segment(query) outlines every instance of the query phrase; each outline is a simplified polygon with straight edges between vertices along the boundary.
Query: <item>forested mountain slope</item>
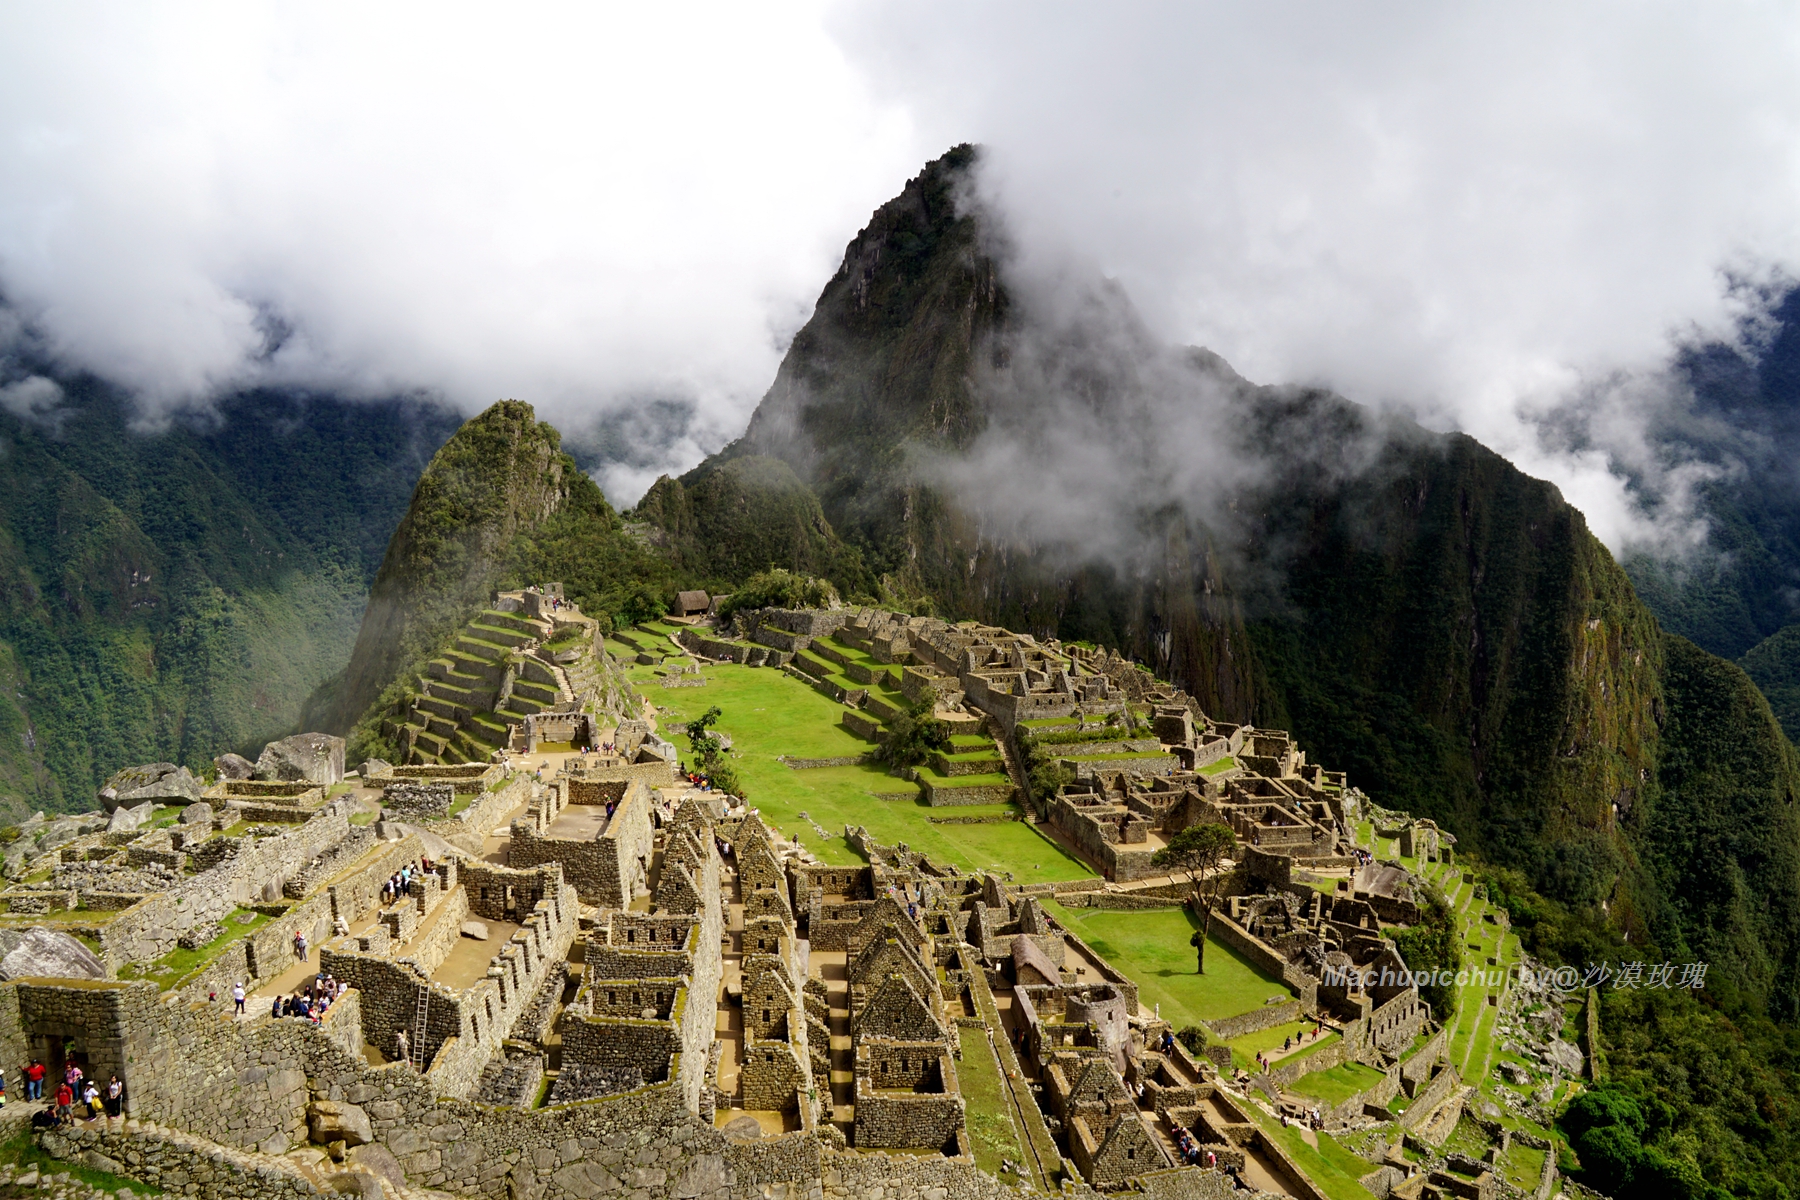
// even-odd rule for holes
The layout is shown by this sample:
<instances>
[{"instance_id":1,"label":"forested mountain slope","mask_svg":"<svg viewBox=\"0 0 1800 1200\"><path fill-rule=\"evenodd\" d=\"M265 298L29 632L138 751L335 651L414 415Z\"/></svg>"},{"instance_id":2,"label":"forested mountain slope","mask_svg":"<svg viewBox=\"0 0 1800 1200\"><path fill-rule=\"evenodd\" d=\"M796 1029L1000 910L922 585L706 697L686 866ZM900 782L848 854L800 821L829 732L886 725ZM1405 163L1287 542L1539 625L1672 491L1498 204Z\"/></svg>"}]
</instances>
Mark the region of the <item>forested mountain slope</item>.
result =
<instances>
[{"instance_id":1,"label":"forested mountain slope","mask_svg":"<svg viewBox=\"0 0 1800 1200\"><path fill-rule=\"evenodd\" d=\"M696 511L706 479L737 458L780 458L816 493L827 521L892 595L930 595L944 613L1114 645L1189 689L1218 717L1291 728L1313 756L1348 771L1379 802L1437 818L1487 861L1519 868L1546 894L1605 913L1615 928L1712 959L1724 985L1791 1016L1800 977L1800 879L1794 754L1741 670L1663 632L1618 565L1553 486L1526 476L1474 441L1380 418L1328 392L1251 386L1211 354L1155 346L1109 289L1047 328L1010 294L994 250L1004 238L961 198L973 151L964 146L930 165L855 238L742 439L680 481L682 530L726 519ZM1009 462L1020 481L1052 471L1059 448L1040 431L1053 415L1033 381L1053 379L1090 439L1119 439L1110 472L1065 472L1039 493L1080 513L1120 496L1141 497L1114 549L1105 536L1021 537L993 513L992 464ZM1184 387L1220 415L1211 461L1233 475L1227 505L1193 505L1151 470L1119 480L1179 431L1159 425ZM996 435L1027 451L960 475L954 465L990 448ZM754 511L748 475L731 502ZM779 488L766 503L791 509L791 488Z\"/></svg>"},{"instance_id":2,"label":"forested mountain slope","mask_svg":"<svg viewBox=\"0 0 1800 1200\"><path fill-rule=\"evenodd\" d=\"M412 402L361 403L265 392L225 398L211 414L175 416L160 430L138 431L127 403L101 383L66 378L61 408L29 419L0 413L0 805L10 812L87 808L104 777L123 765L167 759L199 767L224 750L250 751L295 729L303 698L347 660L385 531L395 522L429 453L455 423L446 411Z\"/></svg>"}]
</instances>

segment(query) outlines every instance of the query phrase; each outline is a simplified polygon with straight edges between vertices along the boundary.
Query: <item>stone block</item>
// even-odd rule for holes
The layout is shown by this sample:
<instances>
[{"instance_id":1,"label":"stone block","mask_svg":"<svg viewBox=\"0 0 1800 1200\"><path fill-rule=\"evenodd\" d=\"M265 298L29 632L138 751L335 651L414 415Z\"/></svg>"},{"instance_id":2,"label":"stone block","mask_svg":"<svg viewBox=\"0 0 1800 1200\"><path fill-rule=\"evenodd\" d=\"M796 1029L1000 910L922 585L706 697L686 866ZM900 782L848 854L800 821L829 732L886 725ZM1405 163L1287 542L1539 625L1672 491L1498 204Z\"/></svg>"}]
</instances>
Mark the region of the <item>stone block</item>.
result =
<instances>
[{"instance_id":1,"label":"stone block","mask_svg":"<svg viewBox=\"0 0 1800 1200\"><path fill-rule=\"evenodd\" d=\"M313 1141L323 1143L342 1141L348 1146L363 1146L375 1141L368 1114L359 1106L338 1101L318 1100L308 1105L308 1117Z\"/></svg>"}]
</instances>

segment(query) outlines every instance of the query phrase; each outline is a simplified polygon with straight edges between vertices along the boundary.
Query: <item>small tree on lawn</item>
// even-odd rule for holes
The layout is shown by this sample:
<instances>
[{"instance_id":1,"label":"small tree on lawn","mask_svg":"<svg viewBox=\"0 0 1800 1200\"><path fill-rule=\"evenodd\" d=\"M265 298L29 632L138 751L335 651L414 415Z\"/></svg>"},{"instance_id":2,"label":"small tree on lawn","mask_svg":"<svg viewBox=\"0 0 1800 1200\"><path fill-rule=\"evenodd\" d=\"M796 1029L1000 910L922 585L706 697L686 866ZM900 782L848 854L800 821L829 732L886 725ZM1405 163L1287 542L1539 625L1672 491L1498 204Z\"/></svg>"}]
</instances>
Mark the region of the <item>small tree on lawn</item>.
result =
<instances>
[{"instance_id":1,"label":"small tree on lawn","mask_svg":"<svg viewBox=\"0 0 1800 1200\"><path fill-rule=\"evenodd\" d=\"M1187 827L1175 835L1164 848L1153 854L1152 863L1157 867L1187 874L1194 888L1194 897L1201 911L1202 927L1189 941L1197 952L1197 973L1204 973L1204 953L1217 895L1225 877L1223 862L1235 853L1237 845L1232 829L1222 823L1207 823Z\"/></svg>"}]
</instances>

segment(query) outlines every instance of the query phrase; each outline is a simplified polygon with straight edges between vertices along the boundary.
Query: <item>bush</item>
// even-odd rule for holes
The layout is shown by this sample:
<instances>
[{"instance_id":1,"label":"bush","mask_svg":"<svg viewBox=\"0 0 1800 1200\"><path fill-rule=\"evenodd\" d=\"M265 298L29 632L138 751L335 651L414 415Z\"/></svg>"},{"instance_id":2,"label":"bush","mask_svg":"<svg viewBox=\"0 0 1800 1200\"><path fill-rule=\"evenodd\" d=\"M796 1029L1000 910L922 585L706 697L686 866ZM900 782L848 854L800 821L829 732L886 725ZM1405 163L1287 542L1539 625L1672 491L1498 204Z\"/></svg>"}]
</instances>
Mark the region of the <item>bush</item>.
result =
<instances>
[{"instance_id":1,"label":"bush","mask_svg":"<svg viewBox=\"0 0 1800 1200\"><path fill-rule=\"evenodd\" d=\"M949 751L952 745L950 727L921 707L898 717L889 724L887 738L875 752L876 759L893 767L912 767L924 763L934 751Z\"/></svg>"},{"instance_id":2,"label":"bush","mask_svg":"<svg viewBox=\"0 0 1800 1200\"><path fill-rule=\"evenodd\" d=\"M827 581L777 568L758 573L729 595L719 608L719 618L722 622L738 611L771 607L786 608L825 608L837 600L836 590Z\"/></svg>"}]
</instances>

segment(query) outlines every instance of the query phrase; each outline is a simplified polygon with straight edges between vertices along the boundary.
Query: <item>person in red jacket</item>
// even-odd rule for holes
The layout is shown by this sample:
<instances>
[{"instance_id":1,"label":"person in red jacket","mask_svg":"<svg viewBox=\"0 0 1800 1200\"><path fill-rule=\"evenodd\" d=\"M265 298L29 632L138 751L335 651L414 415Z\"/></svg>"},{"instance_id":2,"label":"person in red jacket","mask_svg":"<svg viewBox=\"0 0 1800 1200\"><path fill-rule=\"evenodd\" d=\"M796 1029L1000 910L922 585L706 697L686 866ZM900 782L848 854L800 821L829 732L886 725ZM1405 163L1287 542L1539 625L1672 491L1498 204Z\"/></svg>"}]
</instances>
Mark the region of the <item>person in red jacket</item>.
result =
<instances>
[{"instance_id":1,"label":"person in red jacket","mask_svg":"<svg viewBox=\"0 0 1800 1200\"><path fill-rule=\"evenodd\" d=\"M74 1092L66 1081L58 1089L55 1095L56 1114L59 1121L67 1121L71 1119L71 1110L74 1099Z\"/></svg>"},{"instance_id":2,"label":"person in red jacket","mask_svg":"<svg viewBox=\"0 0 1800 1200\"><path fill-rule=\"evenodd\" d=\"M41 1100L43 1096L43 1083L47 1070L41 1061L34 1059L26 1069L25 1074L27 1085L26 1100Z\"/></svg>"}]
</instances>

